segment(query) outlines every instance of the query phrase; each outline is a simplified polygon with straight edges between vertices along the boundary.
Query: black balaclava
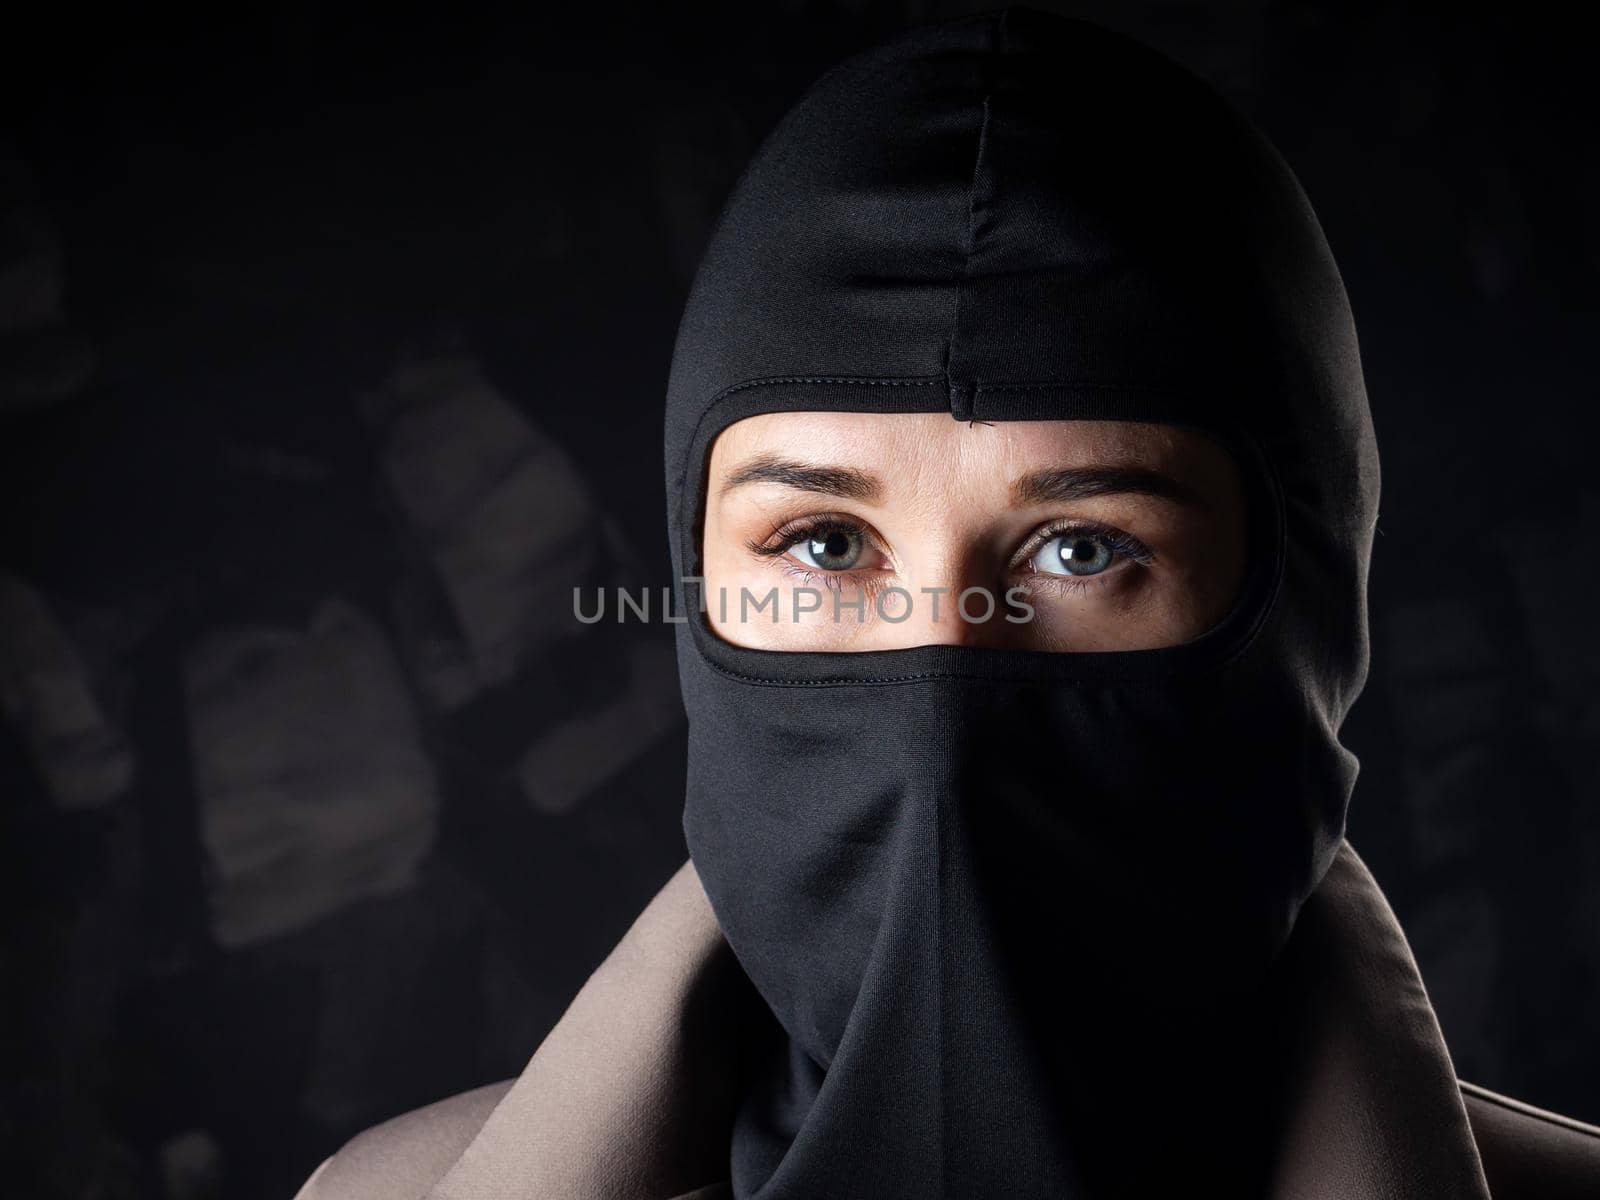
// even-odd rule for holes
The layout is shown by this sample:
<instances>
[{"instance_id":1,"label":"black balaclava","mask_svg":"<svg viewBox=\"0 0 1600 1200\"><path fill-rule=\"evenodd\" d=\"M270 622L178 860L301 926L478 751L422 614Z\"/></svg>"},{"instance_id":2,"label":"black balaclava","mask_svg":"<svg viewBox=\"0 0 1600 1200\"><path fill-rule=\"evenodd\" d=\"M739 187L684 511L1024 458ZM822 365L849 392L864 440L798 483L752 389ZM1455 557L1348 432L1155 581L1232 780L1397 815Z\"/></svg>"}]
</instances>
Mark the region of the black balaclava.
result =
<instances>
[{"instance_id":1,"label":"black balaclava","mask_svg":"<svg viewBox=\"0 0 1600 1200\"><path fill-rule=\"evenodd\" d=\"M816 82L770 134L725 204L679 328L665 419L669 528L682 613L677 652L691 732L684 826L692 858L727 941L782 1028L768 1070L746 1091L732 1135L731 1176L739 1198L1155 1195L1177 1179L1224 1195L1250 1195L1271 1158L1268 969L1338 848L1358 764L1337 734L1368 670L1365 586L1379 491L1379 465L1347 297L1315 216L1291 171L1259 131L1195 76L1124 36L1023 6L922 27L839 65ZM1158 421L1207 432L1234 451L1252 515L1252 567L1235 609L1208 633L1178 646L1126 652L1054 653L943 645L858 653L767 652L722 642L703 620L698 576L707 450L718 431L750 414L801 410L949 413L963 423L1052 418Z\"/></svg>"}]
</instances>

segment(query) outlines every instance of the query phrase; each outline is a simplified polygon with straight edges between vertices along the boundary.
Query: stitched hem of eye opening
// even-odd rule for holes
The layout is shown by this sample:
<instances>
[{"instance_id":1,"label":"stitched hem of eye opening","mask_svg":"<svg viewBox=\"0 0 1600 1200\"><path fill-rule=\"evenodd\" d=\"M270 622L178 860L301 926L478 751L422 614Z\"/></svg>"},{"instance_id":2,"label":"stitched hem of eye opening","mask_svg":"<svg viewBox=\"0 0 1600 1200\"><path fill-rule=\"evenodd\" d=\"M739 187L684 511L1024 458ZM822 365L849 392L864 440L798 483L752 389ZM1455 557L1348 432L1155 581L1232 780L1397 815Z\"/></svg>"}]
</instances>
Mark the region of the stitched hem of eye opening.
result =
<instances>
[{"instance_id":1,"label":"stitched hem of eye opening","mask_svg":"<svg viewBox=\"0 0 1600 1200\"><path fill-rule=\"evenodd\" d=\"M1219 438L1233 453L1241 469L1254 542L1267 553L1252 555L1252 567L1231 610L1207 631L1185 643L1142 650L1066 652L931 644L900 649L857 651L777 651L742 646L720 639L701 610L701 584L682 583L686 629L701 662L721 676L752 686L783 687L881 686L935 679L1073 683L1121 682L1133 685L1159 685L1174 678L1220 671L1254 645L1277 603L1287 552L1286 503L1278 468L1252 433L1236 424L1198 422L1186 413L1195 396L1162 387L1113 383L988 384L981 392L1037 395L1054 389L1054 404L998 411L991 405L983 420L1060 419L1142 420L1192 429ZM709 446L719 431L747 416L780 411L948 411L944 390L932 391L942 376L874 380L837 377L795 376L746 382L720 394L699 420L688 450L684 480L695 479L694 489L680 488L676 496L681 559L690 578L702 574L698 532L703 523ZM886 384L906 387L885 406Z\"/></svg>"}]
</instances>

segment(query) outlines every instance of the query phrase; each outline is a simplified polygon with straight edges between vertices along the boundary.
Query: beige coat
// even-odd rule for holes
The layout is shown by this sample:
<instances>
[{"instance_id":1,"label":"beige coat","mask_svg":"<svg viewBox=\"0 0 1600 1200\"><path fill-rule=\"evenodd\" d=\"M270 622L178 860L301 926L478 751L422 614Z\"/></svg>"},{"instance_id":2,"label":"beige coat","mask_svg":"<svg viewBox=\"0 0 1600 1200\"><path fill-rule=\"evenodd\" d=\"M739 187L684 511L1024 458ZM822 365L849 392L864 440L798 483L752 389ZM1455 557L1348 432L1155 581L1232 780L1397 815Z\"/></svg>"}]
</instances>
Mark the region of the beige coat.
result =
<instances>
[{"instance_id":1,"label":"beige coat","mask_svg":"<svg viewBox=\"0 0 1600 1200\"><path fill-rule=\"evenodd\" d=\"M584 986L520 1076L408 1113L359 1135L317 1169L295 1200L707 1200L731 1196L726 1171L733 1099L728 1085L729 1039L719 1024L718 998L737 982L737 966L714 918L691 862L683 865ZM1404 933L1365 864L1345 842L1326 880L1305 907L1283 958L1303 1038L1289 1070L1289 1113L1271 1195L1274 1200L1557 1200L1600 1199L1600 1129L1458 1081ZM1205 1103L1205 1079L1174 1079L1167 1094L1151 1097L1150 1111L1129 1116L1150 1123L1152 1146L1159 1146L1159 1122L1183 1120L1185 1105Z\"/></svg>"}]
</instances>

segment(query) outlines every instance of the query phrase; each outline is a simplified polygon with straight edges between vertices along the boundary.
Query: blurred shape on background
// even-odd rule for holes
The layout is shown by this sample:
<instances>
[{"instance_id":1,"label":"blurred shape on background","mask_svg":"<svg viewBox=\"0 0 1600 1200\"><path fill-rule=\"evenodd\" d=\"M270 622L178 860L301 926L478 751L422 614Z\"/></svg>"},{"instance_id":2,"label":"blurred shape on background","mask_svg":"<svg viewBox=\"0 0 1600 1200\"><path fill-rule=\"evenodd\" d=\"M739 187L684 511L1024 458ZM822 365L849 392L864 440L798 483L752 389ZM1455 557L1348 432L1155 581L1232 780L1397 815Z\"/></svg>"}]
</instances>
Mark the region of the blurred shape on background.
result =
<instances>
[{"instance_id":1,"label":"blurred shape on background","mask_svg":"<svg viewBox=\"0 0 1600 1200\"><path fill-rule=\"evenodd\" d=\"M517 787L536 811L551 815L571 812L682 723L672 645L663 620L661 587L647 591L637 552L562 445L496 387L458 332L444 325L362 398L363 412L378 428L380 473L406 563L392 604L403 655L418 690L474 761ZM610 601L604 623L586 626L574 616L575 589L591 606L602 591ZM618 588L648 604L649 618L618 628ZM588 403L583 397L555 397L547 402Z\"/></svg>"},{"instance_id":2,"label":"blurred shape on background","mask_svg":"<svg viewBox=\"0 0 1600 1200\"><path fill-rule=\"evenodd\" d=\"M627 683L602 707L576 713L541 731L519 758L515 772L529 802L539 812L552 815L566 814L612 781L651 746L681 726L683 720L677 691L678 677L673 645L658 637L629 639ZM661 602L659 592L651 598L654 605Z\"/></svg>"},{"instance_id":3,"label":"blurred shape on background","mask_svg":"<svg viewBox=\"0 0 1600 1200\"><path fill-rule=\"evenodd\" d=\"M1386 787L1408 872L1396 881L1408 909L1408 933L1462 1075L1495 1079L1510 1091L1535 1091L1552 1107L1586 1111L1600 1058L1592 1039L1592 1013L1600 1009L1600 934L1591 873L1579 869L1600 837L1580 764L1593 761L1594 741L1581 753L1571 743L1581 724L1572 686L1580 654L1541 654L1539 648L1587 646L1594 638L1588 620L1568 598L1588 567L1563 560L1563 547L1593 546L1575 533L1514 521L1473 528L1455 572L1441 566L1432 583L1452 590L1403 599L1378 615L1376 656L1399 746L1399 776ZM1538 913L1542 937L1516 936L1516 924ZM1539 570L1485 570L1493 562L1542 564Z\"/></svg>"},{"instance_id":4,"label":"blurred shape on background","mask_svg":"<svg viewBox=\"0 0 1600 1200\"><path fill-rule=\"evenodd\" d=\"M603 549L588 488L562 447L540 432L490 383L474 355L457 349L397 366L383 385L362 399L366 416L382 426L381 470L389 499L402 519L403 535L419 553L448 604L446 613L429 612L423 581L413 577L402 583L396 606L419 687L438 710L457 709L487 688L507 682L545 645L572 635L571 588L592 579ZM582 403L582 397L562 397L559 402Z\"/></svg>"},{"instance_id":5,"label":"blurred shape on background","mask_svg":"<svg viewBox=\"0 0 1600 1200\"><path fill-rule=\"evenodd\" d=\"M718 93L717 80L706 80L703 91L685 95L678 104L658 104L643 116L648 123L650 162L662 217L662 224L676 279L687 291L722 204L737 176L739 163L747 161L757 139L748 119L739 110L737 97L728 94L726 81Z\"/></svg>"},{"instance_id":6,"label":"blurred shape on background","mask_svg":"<svg viewBox=\"0 0 1600 1200\"><path fill-rule=\"evenodd\" d=\"M102 708L83 659L43 595L20 578L0 571L0 712L26 746L31 761L55 805L66 811L100 808L127 790L135 773L134 753L121 732L111 724Z\"/></svg>"},{"instance_id":7,"label":"blurred shape on background","mask_svg":"<svg viewBox=\"0 0 1600 1200\"><path fill-rule=\"evenodd\" d=\"M371 618L340 598L323 603L305 630L263 627L231 629L206 635L186 655L185 674L194 773L207 866L207 900L211 930L221 947L237 948L302 927L359 899L401 892L415 883L416 868L435 842L438 802L434 769L421 746L417 719L403 673L383 631Z\"/></svg>"},{"instance_id":8,"label":"blurred shape on background","mask_svg":"<svg viewBox=\"0 0 1600 1200\"><path fill-rule=\"evenodd\" d=\"M96 362L90 341L68 323L63 304L64 278L63 256L56 230L39 198L32 172L10 147L0 141L0 415L22 412L77 394L90 379Z\"/></svg>"},{"instance_id":9,"label":"blurred shape on background","mask_svg":"<svg viewBox=\"0 0 1600 1200\"><path fill-rule=\"evenodd\" d=\"M216 1200L225 1194L223 1188L225 1177L223 1150L214 1137L207 1130L191 1129L174 1135L161 1144L159 1155L163 1195L174 1200Z\"/></svg>"}]
</instances>

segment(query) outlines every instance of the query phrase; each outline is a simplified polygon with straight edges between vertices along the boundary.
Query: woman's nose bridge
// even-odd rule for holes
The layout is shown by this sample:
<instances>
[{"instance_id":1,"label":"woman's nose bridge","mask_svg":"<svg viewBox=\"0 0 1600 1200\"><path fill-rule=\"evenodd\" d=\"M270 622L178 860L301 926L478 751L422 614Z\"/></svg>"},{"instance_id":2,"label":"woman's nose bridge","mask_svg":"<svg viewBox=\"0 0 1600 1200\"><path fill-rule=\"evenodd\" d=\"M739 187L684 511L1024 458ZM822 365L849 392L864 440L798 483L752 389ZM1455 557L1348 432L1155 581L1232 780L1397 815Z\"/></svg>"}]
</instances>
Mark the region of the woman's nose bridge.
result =
<instances>
[{"instance_id":1,"label":"woman's nose bridge","mask_svg":"<svg viewBox=\"0 0 1600 1200\"><path fill-rule=\"evenodd\" d=\"M923 643L979 644L994 640L996 627L1004 625L1007 583L1004 572L981 553L958 545L927 561L923 570L909 582L913 598L905 625L912 626Z\"/></svg>"}]
</instances>

